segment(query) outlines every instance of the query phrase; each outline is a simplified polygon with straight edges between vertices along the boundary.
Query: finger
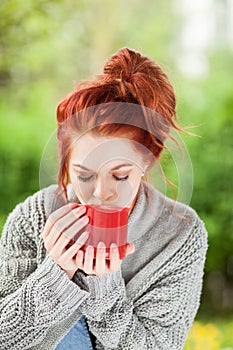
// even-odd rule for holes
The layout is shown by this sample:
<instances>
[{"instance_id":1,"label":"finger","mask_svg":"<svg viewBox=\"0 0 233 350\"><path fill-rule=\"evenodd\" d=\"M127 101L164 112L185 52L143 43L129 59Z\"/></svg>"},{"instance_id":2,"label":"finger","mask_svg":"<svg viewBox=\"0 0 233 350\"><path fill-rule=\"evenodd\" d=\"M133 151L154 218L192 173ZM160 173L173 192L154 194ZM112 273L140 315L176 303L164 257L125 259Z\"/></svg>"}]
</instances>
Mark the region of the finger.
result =
<instances>
[{"instance_id":1,"label":"finger","mask_svg":"<svg viewBox=\"0 0 233 350\"><path fill-rule=\"evenodd\" d=\"M127 243L126 251L126 255L127 255L131 254L135 252L135 247L133 243Z\"/></svg>"},{"instance_id":2,"label":"finger","mask_svg":"<svg viewBox=\"0 0 233 350\"><path fill-rule=\"evenodd\" d=\"M114 272L119 270L121 262L119 255L119 251L118 246L114 243L112 243L110 247L110 264L109 268L111 272Z\"/></svg>"},{"instance_id":3,"label":"finger","mask_svg":"<svg viewBox=\"0 0 233 350\"><path fill-rule=\"evenodd\" d=\"M85 253L83 271L88 274L92 274L93 272L93 264L94 254L94 250L93 246L88 246Z\"/></svg>"},{"instance_id":4,"label":"finger","mask_svg":"<svg viewBox=\"0 0 233 350\"><path fill-rule=\"evenodd\" d=\"M55 258L59 257L62 254L64 254L65 249L69 242L70 242L70 238L63 234L62 234L55 244L52 247L50 251L50 255L51 255ZM71 247L75 244L77 251L81 248L83 244L87 241L89 233L86 230L79 238L76 243L75 241L74 243ZM85 225L85 221L83 224L83 228ZM81 218L80 221L83 221ZM67 252L69 250L68 248ZM82 229L82 226L81 227Z\"/></svg>"},{"instance_id":5,"label":"finger","mask_svg":"<svg viewBox=\"0 0 233 350\"><path fill-rule=\"evenodd\" d=\"M95 269L97 275L101 275L105 273L106 271L106 247L104 243L103 242L99 242L97 246L96 258Z\"/></svg>"},{"instance_id":6,"label":"finger","mask_svg":"<svg viewBox=\"0 0 233 350\"><path fill-rule=\"evenodd\" d=\"M49 233L54 224L57 220L61 218L68 213L73 209L78 207L80 206L76 203L70 203L68 204L63 206L55 211L51 214L49 216L47 220L42 234L42 238L45 239ZM80 207L82 207L81 205Z\"/></svg>"},{"instance_id":7,"label":"finger","mask_svg":"<svg viewBox=\"0 0 233 350\"><path fill-rule=\"evenodd\" d=\"M81 250L80 249L77 253L76 258L76 264L79 269L83 269L83 264L84 252Z\"/></svg>"},{"instance_id":8,"label":"finger","mask_svg":"<svg viewBox=\"0 0 233 350\"><path fill-rule=\"evenodd\" d=\"M64 231L74 223L78 219L85 213L86 209L85 207L79 207L72 210L70 211L65 215L55 221L53 226L50 232L51 232L51 235L54 228L57 231L62 232Z\"/></svg>"},{"instance_id":9,"label":"finger","mask_svg":"<svg viewBox=\"0 0 233 350\"><path fill-rule=\"evenodd\" d=\"M76 245L79 250L84 244L85 244L88 239L89 235L89 233L90 232L86 231L85 232L84 231L76 241L74 244L75 245Z\"/></svg>"},{"instance_id":10,"label":"finger","mask_svg":"<svg viewBox=\"0 0 233 350\"><path fill-rule=\"evenodd\" d=\"M87 225L89 221L89 217L86 215L78 219L73 223L66 229L63 232L63 236L64 234L67 238L72 239L77 235L77 233Z\"/></svg>"},{"instance_id":11,"label":"finger","mask_svg":"<svg viewBox=\"0 0 233 350\"><path fill-rule=\"evenodd\" d=\"M89 220L87 216L82 217L84 218L79 219L77 224L76 225L76 229L75 231L72 227L72 223L77 222L77 214L74 214L73 211L64 216L56 222L50 231L49 235L46 237L45 242L45 246L48 251L49 251L59 240L61 244L63 242L66 246L70 240L72 236L71 236L63 234L62 233L67 230L65 229L70 227L70 229L74 236L87 224ZM85 209L82 209L78 208L78 215L82 215L84 210ZM61 236L62 240L60 241Z\"/></svg>"},{"instance_id":12,"label":"finger","mask_svg":"<svg viewBox=\"0 0 233 350\"><path fill-rule=\"evenodd\" d=\"M80 251L81 247L85 244L88 239L89 235L89 232L86 231L82 233L76 242L75 242L62 254L63 258L65 261L73 259L76 254Z\"/></svg>"}]
</instances>

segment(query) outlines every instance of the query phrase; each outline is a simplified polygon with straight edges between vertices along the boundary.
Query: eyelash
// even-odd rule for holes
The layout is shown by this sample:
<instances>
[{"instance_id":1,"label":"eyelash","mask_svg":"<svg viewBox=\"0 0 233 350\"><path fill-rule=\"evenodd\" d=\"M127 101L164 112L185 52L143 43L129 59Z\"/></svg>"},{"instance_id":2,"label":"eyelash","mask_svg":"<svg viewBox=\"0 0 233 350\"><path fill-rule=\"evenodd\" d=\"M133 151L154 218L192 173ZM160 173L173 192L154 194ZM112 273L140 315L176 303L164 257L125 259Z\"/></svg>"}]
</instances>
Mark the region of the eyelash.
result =
<instances>
[{"instance_id":1,"label":"eyelash","mask_svg":"<svg viewBox=\"0 0 233 350\"><path fill-rule=\"evenodd\" d=\"M116 176L117 175L113 175L113 177L114 177L116 181L126 181L128 179L129 175L125 175L127 176L121 178Z\"/></svg>"},{"instance_id":2,"label":"eyelash","mask_svg":"<svg viewBox=\"0 0 233 350\"><path fill-rule=\"evenodd\" d=\"M93 177L93 175L92 175L88 177L82 177L78 175L77 177L78 179L79 180L83 182L87 182L91 180ZM112 176L114 177L116 181L126 181L128 179L129 175L128 175L124 177L120 178L115 175Z\"/></svg>"},{"instance_id":3,"label":"eyelash","mask_svg":"<svg viewBox=\"0 0 233 350\"><path fill-rule=\"evenodd\" d=\"M78 179L79 180L83 182L87 182L91 180L93 176L94 175L87 177L82 177L78 175L77 177Z\"/></svg>"}]
</instances>

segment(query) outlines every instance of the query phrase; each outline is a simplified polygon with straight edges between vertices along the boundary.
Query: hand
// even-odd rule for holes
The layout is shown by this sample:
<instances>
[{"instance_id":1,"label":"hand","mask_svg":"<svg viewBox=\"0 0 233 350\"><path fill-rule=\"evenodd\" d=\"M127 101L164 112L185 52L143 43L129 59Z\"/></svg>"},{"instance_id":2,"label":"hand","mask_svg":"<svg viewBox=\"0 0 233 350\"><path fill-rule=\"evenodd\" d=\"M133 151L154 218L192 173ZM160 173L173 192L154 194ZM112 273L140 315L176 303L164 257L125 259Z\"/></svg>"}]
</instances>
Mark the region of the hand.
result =
<instances>
[{"instance_id":1,"label":"hand","mask_svg":"<svg viewBox=\"0 0 233 350\"><path fill-rule=\"evenodd\" d=\"M88 246L85 253L81 250L79 250L76 256L76 263L79 269L83 270L87 274L93 274L98 276L111 273L119 270L122 262L119 257L119 252L118 248L116 244L112 243L110 247L110 259L106 261L105 256L106 248L104 242L99 242L96 253L96 258L94 262L94 246ZM132 254L135 250L135 246L131 243L127 243L126 255Z\"/></svg>"},{"instance_id":2,"label":"hand","mask_svg":"<svg viewBox=\"0 0 233 350\"><path fill-rule=\"evenodd\" d=\"M86 226L89 220L85 214L86 210L86 206L79 206L75 203L71 203L60 208L54 212L49 216L44 228L42 235L44 242L45 247L54 262L62 268L72 280L73 274L77 271L78 267L76 260L76 255L88 239L88 233L84 232L78 239L78 240L69 247L67 247L77 233Z\"/></svg>"}]
</instances>

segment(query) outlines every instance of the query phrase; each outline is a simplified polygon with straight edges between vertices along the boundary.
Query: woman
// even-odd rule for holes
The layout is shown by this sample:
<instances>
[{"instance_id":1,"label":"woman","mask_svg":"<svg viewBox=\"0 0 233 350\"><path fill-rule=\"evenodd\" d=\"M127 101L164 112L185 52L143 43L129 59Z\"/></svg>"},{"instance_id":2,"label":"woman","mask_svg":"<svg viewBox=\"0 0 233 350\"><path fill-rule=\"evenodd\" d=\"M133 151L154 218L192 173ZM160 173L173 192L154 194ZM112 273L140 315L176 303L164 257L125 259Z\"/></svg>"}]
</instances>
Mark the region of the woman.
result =
<instances>
[{"instance_id":1,"label":"woman","mask_svg":"<svg viewBox=\"0 0 233 350\"><path fill-rule=\"evenodd\" d=\"M59 104L57 109L58 135L60 158L60 170L58 176L58 184L43 189L18 205L8 218L2 234L0 249L1 263L0 287L1 295L1 330L0 339L1 349L146 349L182 349L198 308L201 292L204 262L207 248L207 234L204 224L195 211L186 205L170 199L142 180L158 160L171 129L182 130L174 123L176 102L172 86L159 66L139 53L125 48L116 53L105 66L103 74L93 81L83 83ZM94 247L88 246L84 252L82 248L88 238L88 232L83 232L89 220L85 208L86 203L129 206L128 241L125 259L120 259L118 248L112 241L109 260L105 260L106 246L100 241L94 258ZM73 243L74 235L82 231L78 239Z\"/></svg>"}]
</instances>

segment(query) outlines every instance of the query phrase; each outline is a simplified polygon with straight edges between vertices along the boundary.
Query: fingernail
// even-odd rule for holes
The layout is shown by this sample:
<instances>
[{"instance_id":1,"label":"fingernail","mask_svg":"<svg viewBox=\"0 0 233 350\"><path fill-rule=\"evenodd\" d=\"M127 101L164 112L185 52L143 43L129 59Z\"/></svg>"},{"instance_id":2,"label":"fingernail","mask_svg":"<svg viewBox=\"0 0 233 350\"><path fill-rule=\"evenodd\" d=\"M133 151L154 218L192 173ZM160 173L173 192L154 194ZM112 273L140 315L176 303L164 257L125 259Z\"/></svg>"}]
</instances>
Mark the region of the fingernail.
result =
<instances>
[{"instance_id":1,"label":"fingernail","mask_svg":"<svg viewBox=\"0 0 233 350\"><path fill-rule=\"evenodd\" d=\"M77 208L78 206L78 204L76 203L71 203L70 205L71 209Z\"/></svg>"},{"instance_id":2,"label":"fingernail","mask_svg":"<svg viewBox=\"0 0 233 350\"><path fill-rule=\"evenodd\" d=\"M100 248L105 248L105 246L104 242L101 241L99 242L97 247Z\"/></svg>"},{"instance_id":3,"label":"fingernail","mask_svg":"<svg viewBox=\"0 0 233 350\"><path fill-rule=\"evenodd\" d=\"M86 207L84 206L79 206L73 209L78 209L76 211L80 212L81 211L86 211Z\"/></svg>"},{"instance_id":4,"label":"fingernail","mask_svg":"<svg viewBox=\"0 0 233 350\"><path fill-rule=\"evenodd\" d=\"M83 256L83 251L79 250L77 254L78 258L82 258Z\"/></svg>"},{"instance_id":5,"label":"fingernail","mask_svg":"<svg viewBox=\"0 0 233 350\"><path fill-rule=\"evenodd\" d=\"M114 249L119 247L114 243L111 243L110 248Z\"/></svg>"},{"instance_id":6,"label":"fingernail","mask_svg":"<svg viewBox=\"0 0 233 350\"><path fill-rule=\"evenodd\" d=\"M131 254L135 252L135 246L133 245L129 253L127 254Z\"/></svg>"},{"instance_id":7,"label":"fingernail","mask_svg":"<svg viewBox=\"0 0 233 350\"><path fill-rule=\"evenodd\" d=\"M72 208L72 212L75 216L76 215L80 216L80 214L84 214L86 211L86 207L84 206L80 206Z\"/></svg>"},{"instance_id":8,"label":"fingernail","mask_svg":"<svg viewBox=\"0 0 233 350\"><path fill-rule=\"evenodd\" d=\"M87 250L86 250L88 255L92 255L94 252L94 247L90 245L88 245Z\"/></svg>"}]
</instances>

